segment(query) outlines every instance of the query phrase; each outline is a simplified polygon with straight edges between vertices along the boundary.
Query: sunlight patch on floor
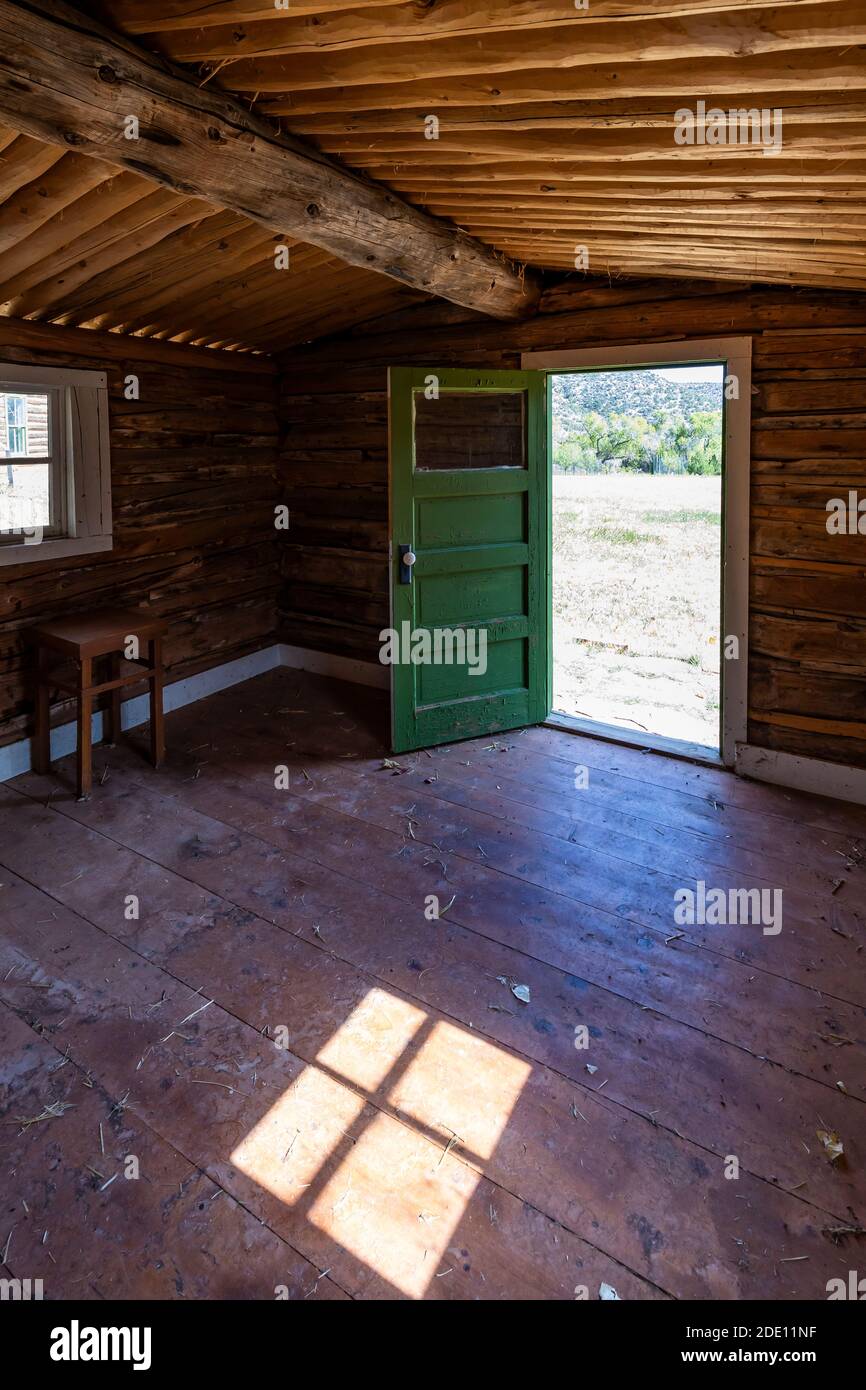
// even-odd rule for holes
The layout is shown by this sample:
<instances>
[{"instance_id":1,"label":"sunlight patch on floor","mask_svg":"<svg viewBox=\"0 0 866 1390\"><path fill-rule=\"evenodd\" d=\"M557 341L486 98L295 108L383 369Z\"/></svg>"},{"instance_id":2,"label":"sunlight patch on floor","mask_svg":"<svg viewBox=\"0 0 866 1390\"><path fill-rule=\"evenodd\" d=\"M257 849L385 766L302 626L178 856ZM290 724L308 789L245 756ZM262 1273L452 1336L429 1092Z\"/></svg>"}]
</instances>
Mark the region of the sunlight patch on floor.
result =
<instances>
[{"instance_id":1,"label":"sunlight patch on floor","mask_svg":"<svg viewBox=\"0 0 866 1390\"><path fill-rule=\"evenodd\" d=\"M324 1067L369 1092L374 1092L385 1079L426 1020L426 1014L406 1001L374 987L319 1052L316 1058Z\"/></svg>"},{"instance_id":2,"label":"sunlight patch on floor","mask_svg":"<svg viewBox=\"0 0 866 1390\"><path fill-rule=\"evenodd\" d=\"M293 1204L315 1180L323 1165L364 1109L364 1099L323 1072L309 1066L275 1103L231 1154L231 1162L259 1185L287 1204Z\"/></svg>"},{"instance_id":3,"label":"sunlight patch on floor","mask_svg":"<svg viewBox=\"0 0 866 1390\"><path fill-rule=\"evenodd\" d=\"M434 1278L444 1276L454 1255L448 1248L483 1174L455 1154L457 1148L474 1163L490 1159L530 1074L531 1066L460 1026L436 1021L425 1038L417 1035L429 1020L422 1010L375 987L366 996L318 1054L317 1065L309 1065L232 1153L231 1162L259 1185L288 1205L304 1205L311 1223L407 1297L422 1298ZM365 1096L377 1091L401 1118L369 1110ZM346 1077L346 1086L330 1072Z\"/></svg>"}]
</instances>

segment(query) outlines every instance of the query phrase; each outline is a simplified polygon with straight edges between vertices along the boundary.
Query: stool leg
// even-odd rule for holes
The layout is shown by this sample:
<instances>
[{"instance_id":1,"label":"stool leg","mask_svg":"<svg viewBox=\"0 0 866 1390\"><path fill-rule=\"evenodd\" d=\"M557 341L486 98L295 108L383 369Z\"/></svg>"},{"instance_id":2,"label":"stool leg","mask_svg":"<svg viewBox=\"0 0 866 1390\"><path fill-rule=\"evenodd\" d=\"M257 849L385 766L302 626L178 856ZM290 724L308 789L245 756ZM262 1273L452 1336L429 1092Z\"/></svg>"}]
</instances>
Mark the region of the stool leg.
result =
<instances>
[{"instance_id":1,"label":"stool leg","mask_svg":"<svg viewBox=\"0 0 866 1390\"><path fill-rule=\"evenodd\" d=\"M150 681L150 746L151 760L154 767L159 767L163 761L165 752L163 698L162 639L157 637L150 640L149 648L149 664L154 669Z\"/></svg>"},{"instance_id":2,"label":"stool leg","mask_svg":"<svg viewBox=\"0 0 866 1390\"><path fill-rule=\"evenodd\" d=\"M45 648L39 647L37 659L36 722L33 759L35 770L41 774L48 773L50 765L50 719L49 690L47 678L48 656Z\"/></svg>"},{"instance_id":3,"label":"stool leg","mask_svg":"<svg viewBox=\"0 0 866 1390\"><path fill-rule=\"evenodd\" d=\"M90 794L92 785L92 725L93 697L90 692L92 684L92 658L82 657L79 664L78 681L77 754L77 793L79 801L86 799Z\"/></svg>"},{"instance_id":4,"label":"stool leg","mask_svg":"<svg viewBox=\"0 0 866 1390\"><path fill-rule=\"evenodd\" d=\"M121 692L119 687L110 692L109 706L105 712L106 727L104 742L113 747L119 741L121 732ZM111 680L120 679L122 658L120 653L112 653L110 657L110 664Z\"/></svg>"}]
</instances>

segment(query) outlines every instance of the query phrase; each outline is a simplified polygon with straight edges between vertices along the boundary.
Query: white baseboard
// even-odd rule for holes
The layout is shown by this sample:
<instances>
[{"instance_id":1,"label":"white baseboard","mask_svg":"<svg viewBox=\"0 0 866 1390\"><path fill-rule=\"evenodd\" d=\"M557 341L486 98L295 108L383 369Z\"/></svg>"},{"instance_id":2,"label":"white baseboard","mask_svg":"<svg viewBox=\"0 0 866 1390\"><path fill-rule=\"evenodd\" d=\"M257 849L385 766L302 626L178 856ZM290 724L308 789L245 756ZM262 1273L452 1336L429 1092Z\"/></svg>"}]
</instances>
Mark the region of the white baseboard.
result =
<instances>
[{"instance_id":1,"label":"white baseboard","mask_svg":"<svg viewBox=\"0 0 866 1390\"><path fill-rule=\"evenodd\" d=\"M348 658L282 643L278 643L167 685L164 690L164 707L167 713L280 666L293 668L352 683L383 689L389 688L389 669L376 663ZM866 770L737 743L735 772L753 779L866 805ZM31 741L28 737L0 749L0 783L31 770ZM77 744L76 724L72 720L51 730L51 757L55 760L74 752ZM125 730L145 723L149 717L149 697L144 694L122 704L122 726ZM92 733L94 745L103 738L103 717L101 711L93 716Z\"/></svg>"},{"instance_id":2,"label":"white baseboard","mask_svg":"<svg viewBox=\"0 0 866 1390\"><path fill-rule=\"evenodd\" d=\"M866 770L739 743L737 745L735 771L740 775L797 790L866 805Z\"/></svg>"},{"instance_id":3,"label":"white baseboard","mask_svg":"<svg viewBox=\"0 0 866 1390\"><path fill-rule=\"evenodd\" d=\"M170 712L280 666L288 666L363 685L388 687L388 671L379 665L277 643L167 685L164 689L164 710ZM25 738L0 749L0 783L31 770L31 739ZM58 759L73 753L77 745L77 730L75 720L54 727L51 732L51 759ZM123 703L121 715L122 727L128 729L145 723L149 717L149 696L145 694ZM95 745L103 738L103 713L98 711L92 719L92 738Z\"/></svg>"},{"instance_id":4,"label":"white baseboard","mask_svg":"<svg viewBox=\"0 0 866 1390\"><path fill-rule=\"evenodd\" d=\"M389 669L378 663L349 658L286 644L280 644L280 664L339 680L384 689L390 689Z\"/></svg>"}]
</instances>

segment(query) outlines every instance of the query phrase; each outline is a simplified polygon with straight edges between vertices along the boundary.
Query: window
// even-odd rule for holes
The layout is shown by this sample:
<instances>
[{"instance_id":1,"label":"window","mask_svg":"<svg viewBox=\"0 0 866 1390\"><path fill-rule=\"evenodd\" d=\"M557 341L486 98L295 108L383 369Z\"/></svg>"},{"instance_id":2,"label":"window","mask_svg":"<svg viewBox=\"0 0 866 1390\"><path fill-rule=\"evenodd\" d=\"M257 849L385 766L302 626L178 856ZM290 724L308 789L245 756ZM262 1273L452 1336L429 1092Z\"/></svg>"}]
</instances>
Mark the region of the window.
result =
<instances>
[{"instance_id":1,"label":"window","mask_svg":"<svg viewBox=\"0 0 866 1390\"><path fill-rule=\"evenodd\" d=\"M27 455L27 397L10 395L5 397L7 421L7 457L21 457Z\"/></svg>"},{"instance_id":2,"label":"window","mask_svg":"<svg viewBox=\"0 0 866 1390\"><path fill-rule=\"evenodd\" d=\"M112 541L108 431L107 378L103 372L28 367L0 362L0 565L45 560L57 556L91 553L111 549Z\"/></svg>"}]
</instances>

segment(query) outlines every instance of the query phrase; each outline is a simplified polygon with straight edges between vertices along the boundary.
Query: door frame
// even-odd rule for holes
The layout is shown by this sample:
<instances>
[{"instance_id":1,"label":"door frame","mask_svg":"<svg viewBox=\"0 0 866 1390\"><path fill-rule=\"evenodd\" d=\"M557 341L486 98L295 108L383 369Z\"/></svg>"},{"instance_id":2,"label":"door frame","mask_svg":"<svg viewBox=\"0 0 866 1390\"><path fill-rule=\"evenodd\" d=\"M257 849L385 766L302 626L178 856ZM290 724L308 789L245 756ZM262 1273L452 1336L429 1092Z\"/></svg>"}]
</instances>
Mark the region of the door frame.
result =
<instances>
[{"instance_id":1,"label":"door frame","mask_svg":"<svg viewBox=\"0 0 866 1390\"><path fill-rule=\"evenodd\" d=\"M726 377L737 377L737 398L724 401L723 424L721 621L720 644L720 760L705 748L660 736L644 735L614 726L568 716L551 716L550 723L625 743L735 767L738 745L747 741L748 707L749 551L749 500L751 453L751 335L707 339L692 339L521 353L521 366L551 375L575 371L725 363ZM738 659L725 659L725 638L737 638ZM549 467L552 471L550 384L548 380ZM549 658L552 669L552 633Z\"/></svg>"}]
</instances>

